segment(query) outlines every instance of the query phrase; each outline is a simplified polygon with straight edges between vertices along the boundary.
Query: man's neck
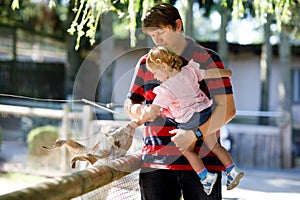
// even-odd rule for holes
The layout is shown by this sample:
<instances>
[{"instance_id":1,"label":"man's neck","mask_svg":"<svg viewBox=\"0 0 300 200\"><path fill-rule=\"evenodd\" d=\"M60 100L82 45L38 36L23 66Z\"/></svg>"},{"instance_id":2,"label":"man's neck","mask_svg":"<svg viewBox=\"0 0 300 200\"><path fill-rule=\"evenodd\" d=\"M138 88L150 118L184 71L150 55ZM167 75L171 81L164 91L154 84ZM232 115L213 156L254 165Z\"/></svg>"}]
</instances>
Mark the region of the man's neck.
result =
<instances>
[{"instance_id":1,"label":"man's neck","mask_svg":"<svg viewBox=\"0 0 300 200\"><path fill-rule=\"evenodd\" d=\"M174 50L176 54L181 55L187 46L187 42L184 37L180 37L178 42L176 43L178 44L174 49Z\"/></svg>"}]
</instances>

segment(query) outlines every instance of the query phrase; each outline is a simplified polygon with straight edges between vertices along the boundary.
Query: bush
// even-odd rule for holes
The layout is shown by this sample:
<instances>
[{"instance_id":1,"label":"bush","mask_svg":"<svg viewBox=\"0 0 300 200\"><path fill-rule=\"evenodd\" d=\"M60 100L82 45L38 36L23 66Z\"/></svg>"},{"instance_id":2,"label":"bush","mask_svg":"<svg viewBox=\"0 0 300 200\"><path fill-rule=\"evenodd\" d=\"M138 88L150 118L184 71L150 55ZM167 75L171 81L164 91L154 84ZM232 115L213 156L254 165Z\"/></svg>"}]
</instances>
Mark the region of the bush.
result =
<instances>
[{"instance_id":1,"label":"bush","mask_svg":"<svg viewBox=\"0 0 300 200\"><path fill-rule=\"evenodd\" d=\"M49 151L42 149L42 146L50 146L54 145L58 137L58 128L53 126L47 125L48 126L44 126L36 128L31 130L28 135L27 138L28 147L29 155L34 156L41 156L49 154Z\"/></svg>"},{"instance_id":2,"label":"bush","mask_svg":"<svg viewBox=\"0 0 300 200\"><path fill-rule=\"evenodd\" d=\"M54 150L47 150L42 148L42 146L52 147L55 143L58 138L59 140L59 128L51 125L45 125L47 126L42 126L31 130L27 136L28 150L28 163L30 167L36 170L48 171L49 173L56 172L59 170L65 170L61 169L62 165L61 160L62 162L62 156L68 156L64 160L71 161L71 154L69 154L67 150L66 154L62 154L61 148ZM71 163L63 163L67 165L66 168L67 170L71 170ZM71 134L68 135L71 136Z\"/></svg>"}]
</instances>

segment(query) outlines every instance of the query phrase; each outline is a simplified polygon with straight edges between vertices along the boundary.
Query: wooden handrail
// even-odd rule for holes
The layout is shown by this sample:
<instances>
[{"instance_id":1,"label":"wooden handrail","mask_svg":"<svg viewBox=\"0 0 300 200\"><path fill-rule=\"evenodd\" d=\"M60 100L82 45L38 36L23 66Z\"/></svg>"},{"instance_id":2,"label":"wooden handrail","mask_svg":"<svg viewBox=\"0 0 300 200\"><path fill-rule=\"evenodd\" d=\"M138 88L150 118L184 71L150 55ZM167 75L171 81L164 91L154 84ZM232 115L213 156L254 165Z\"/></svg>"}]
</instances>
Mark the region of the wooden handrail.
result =
<instances>
[{"instance_id":1,"label":"wooden handrail","mask_svg":"<svg viewBox=\"0 0 300 200\"><path fill-rule=\"evenodd\" d=\"M31 199L39 200L37 199L46 200L62 200L71 199L76 197L87 193L112 182L139 169L141 164L141 153L139 152L132 155L128 155L124 157L109 162L107 166L101 165L95 165L89 168L73 173L73 174L55 178L52 180L47 181L34 186L6 194L0 196L0 200L33 200Z\"/></svg>"}]
</instances>

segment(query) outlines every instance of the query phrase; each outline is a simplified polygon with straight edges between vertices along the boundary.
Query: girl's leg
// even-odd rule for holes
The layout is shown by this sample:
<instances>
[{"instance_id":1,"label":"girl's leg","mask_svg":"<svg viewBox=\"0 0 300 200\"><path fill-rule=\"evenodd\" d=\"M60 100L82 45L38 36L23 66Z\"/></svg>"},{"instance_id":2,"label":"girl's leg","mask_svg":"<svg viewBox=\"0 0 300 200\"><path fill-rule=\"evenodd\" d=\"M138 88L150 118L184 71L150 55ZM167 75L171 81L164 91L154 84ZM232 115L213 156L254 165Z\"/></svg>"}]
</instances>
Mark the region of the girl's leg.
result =
<instances>
[{"instance_id":1,"label":"girl's leg","mask_svg":"<svg viewBox=\"0 0 300 200\"><path fill-rule=\"evenodd\" d=\"M183 154L188 160L191 165L197 174L200 178L203 185L203 188L207 195L210 195L213 189L213 187L217 179L217 176L219 175L212 173L208 172L204 165L202 161L199 157L194 151L194 144L190 146L188 150L184 153Z\"/></svg>"},{"instance_id":2,"label":"girl's leg","mask_svg":"<svg viewBox=\"0 0 300 200\"><path fill-rule=\"evenodd\" d=\"M218 143L217 138L215 134L211 134L207 136L206 136L204 140L204 141L207 146L219 159L222 162L226 169L227 177L227 181L226 186L227 184L227 190L230 190L234 188L238 185L240 180L244 175L244 173L239 169L235 166L230 155L228 151Z\"/></svg>"},{"instance_id":3,"label":"girl's leg","mask_svg":"<svg viewBox=\"0 0 300 200\"><path fill-rule=\"evenodd\" d=\"M206 136L205 135L204 141L207 147L215 154L225 167L230 167L233 163L233 161L228 151L218 143L216 134L210 134Z\"/></svg>"},{"instance_id":4,"label":"girl's leg","mask_svg":"<svg viewBox=\"0 0 300 200\"><path fill-rule=\"evenodd\" d=\"M183 154L188 160L191 165L196 172L200 171L201 170L205 167L202 161L199 157L194 151L194 144L190 146L188 150L184 153Z\"/></svg>"}]
</instances>

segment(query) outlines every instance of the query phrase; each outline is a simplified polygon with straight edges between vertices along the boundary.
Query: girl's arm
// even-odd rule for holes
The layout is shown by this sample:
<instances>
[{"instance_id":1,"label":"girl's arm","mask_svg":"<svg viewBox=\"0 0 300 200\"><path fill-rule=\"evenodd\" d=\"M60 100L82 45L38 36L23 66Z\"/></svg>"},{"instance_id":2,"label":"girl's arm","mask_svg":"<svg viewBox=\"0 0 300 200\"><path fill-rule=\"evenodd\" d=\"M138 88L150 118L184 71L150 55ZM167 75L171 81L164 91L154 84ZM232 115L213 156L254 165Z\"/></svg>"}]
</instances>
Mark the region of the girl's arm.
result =
<instances>
[{"instance_id":1,"label":"girl's arm","mask_svg":"<svg viewBox=\"0 0 300 200\"><path fill-rule=\"evenodd\" d=\"M160 106L153 104L147 104L146 106L141 109L141 113L137 120L135 120L137 124L139 126L146 122L151 122L155 120L156 118L160 113Z\"/></svg>"},{"instance_id":2,"label":"girl's arm","mask_svg":"<svg viewBox=\"0 0 300 200\"><path fill-rule=\"evenodd\" d=\"M232 71L230 69L226 69L212 68L213 69L209 69L205 70L205 74L204 79L220 78L223 77L231 77L232 75Z\"/></svg>"}]
</instances>

